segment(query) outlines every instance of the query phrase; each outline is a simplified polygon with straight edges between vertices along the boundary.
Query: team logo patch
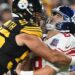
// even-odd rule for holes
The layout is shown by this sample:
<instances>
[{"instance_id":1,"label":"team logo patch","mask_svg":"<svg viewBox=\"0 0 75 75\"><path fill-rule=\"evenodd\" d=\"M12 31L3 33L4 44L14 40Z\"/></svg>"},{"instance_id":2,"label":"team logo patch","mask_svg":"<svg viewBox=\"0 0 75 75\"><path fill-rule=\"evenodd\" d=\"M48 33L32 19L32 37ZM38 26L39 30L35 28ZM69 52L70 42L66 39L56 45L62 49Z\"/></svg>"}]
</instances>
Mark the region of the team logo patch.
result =
<instances>
[{"instance_id":1,"label":"team logo patch","mask_svg":"<svg viewBox=\"0 0 75 75\"><path fill-rule=\"evenodd\" d=\"M50 45L54 46L58 46L57 45L59 41L59 39L55 39L57 38L53 39L51 43L50 44Z\"/></svg>"},{"instance_id":2,"label":"team logo patch","mask_svg":"<svg viewBox=\"0 0 75 75\"><path fill-rule=\"evenodd\" d=\"M21 0L18 2L18 6L19 8L25 10L23 9L27 9L28 5L28 1L26 0Z\"/></svg>"}]
</instances>

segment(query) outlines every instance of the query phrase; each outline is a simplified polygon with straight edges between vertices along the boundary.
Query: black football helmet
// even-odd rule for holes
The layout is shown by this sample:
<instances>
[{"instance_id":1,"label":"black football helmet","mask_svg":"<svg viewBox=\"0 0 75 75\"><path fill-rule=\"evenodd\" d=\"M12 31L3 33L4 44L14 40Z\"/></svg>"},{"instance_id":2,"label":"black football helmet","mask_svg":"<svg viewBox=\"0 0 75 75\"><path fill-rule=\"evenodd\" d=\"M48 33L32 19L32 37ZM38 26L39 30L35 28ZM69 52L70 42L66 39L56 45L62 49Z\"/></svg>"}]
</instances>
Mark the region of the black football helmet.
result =
<instances>
[{"instance_id":1,"label":"black football helmet","mask_svg":"<svg viewBox=\"0 0 75 75\"><path fill-rule=\"evenodd\" d=\"M41 12L41 9L42 7L39 1L40 0L13 0L12 11L14 13L19 14L20 12L21 16L22 14L24 18L28 18L28 19L32 17L33 15L33 13L37 12Z\"/></svg>"}]
</instances>

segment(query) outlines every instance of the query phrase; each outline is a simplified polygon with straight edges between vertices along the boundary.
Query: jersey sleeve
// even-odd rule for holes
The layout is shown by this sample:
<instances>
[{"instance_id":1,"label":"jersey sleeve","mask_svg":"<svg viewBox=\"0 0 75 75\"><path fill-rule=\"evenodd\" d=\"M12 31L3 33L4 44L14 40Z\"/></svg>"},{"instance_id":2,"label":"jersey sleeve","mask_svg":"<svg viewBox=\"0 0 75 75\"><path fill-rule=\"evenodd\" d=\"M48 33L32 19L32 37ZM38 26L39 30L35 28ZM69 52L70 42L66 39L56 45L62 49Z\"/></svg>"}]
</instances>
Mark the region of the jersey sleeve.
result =
<instances>
[{"instance_id":1,"label":"jersey sleeve","mask_svg":"<svg viewBox=\"0 0 75 75\"><path fill-rule=\"evenodd\" d=\"M11 59L10 56L8 56L5 54L1 52L0 54L0 58L1 62L0 60L0 66L1 66L6 70L8 71L9 70L13 68L14 62L17 63Z\"/></svg>"},{"instance_id":2,"label":"jersey sleeve","mask_svg":"<svg viewBox=\"0 0 75 75\"><path fill-rule=\"evenodd\" d=\"M42 31L40 27L38 26L33 26L27 25L29 26L26 26L19 31L22 33L26 33L30 35L34 35L40 37L42 37Z\"/></svg>"}]
</instances>

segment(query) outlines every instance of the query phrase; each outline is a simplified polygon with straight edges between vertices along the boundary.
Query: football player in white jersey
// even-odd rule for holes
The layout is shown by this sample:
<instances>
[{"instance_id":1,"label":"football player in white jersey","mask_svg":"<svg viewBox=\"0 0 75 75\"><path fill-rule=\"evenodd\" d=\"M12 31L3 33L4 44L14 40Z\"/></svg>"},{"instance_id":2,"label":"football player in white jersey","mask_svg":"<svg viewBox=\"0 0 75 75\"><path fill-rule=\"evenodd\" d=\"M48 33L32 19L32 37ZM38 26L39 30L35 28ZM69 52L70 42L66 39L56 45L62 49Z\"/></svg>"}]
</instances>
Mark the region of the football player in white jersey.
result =
<instances>
[{"instance_id":1,"label":"football player in white jersey","mask_svg":"<svg viewBox=\"0 0 75 75\"><path fill-rule=\"evenodd\" d=\"M51 22L46 25L48 31L49 31L47 36L47 40L45 42L49 47L49 48L54 50L55 52L56 50L64 53L72 57L72 63L70 64L74 65L75 61L74 62L75 58L74 55L75 57L75 49L74 51L75 45L75 37L70 33L71 31L69 33L69 29L70 31L74 25L75 24L71 22L71 17L73 16L73 12L70 8L65 6L60 6L62 7L59 7L55 9L53 9L53 13L52 20L50 21ZM61 70L59 69L59 65L52 63L48 63L47 61L43 60L42 61L42 66L48 65L52 67L57 71ZM63 68L62 67L61 72L57 73L57 75L68 75L68 68L67 67L65 68ZM37 61L36 63L36 67L39 67L38 63L41 61ZM59 30L58 30L57 31L56 27L59 29ZM56 25L57 23L61 23L57 25ZM61 32L59 31L60 30L61 30L63 30ZM64 73L63 70L63 69L64 69Z\"/></svg>"},{"instance_id":2,"label":"football player in white jersey","mask_svg":"<svg viewBox=\"0 0 75 75\"><path fill-rule=\"evenodd\" d=\"M62 21L63 21L63 20L62 19L63 16L66 17L66 19L64 18L66 22L62 22L62 23L57 25L58 27L57 28L61 31L54 30L56 29L54 25L54 28L53 26L49 28L49 24L48 23L47 28L48 30L52 28L53 29L55 29L51 32L51 29L48 33L48 40L45 41L45 42L48 46L54 50L56 49L57 50L63 52L68 55L72 57L72 61L70 69L70 71L75 71L75 66L74 68L75 64L75 38L71 33L75 34L74 33L74 27L75 29L74 23L71 22L71 18L73 14L72 13L73 12L69 11L63 7L65 9L62 9L62 7L59 7L59 10L58 8L53 10L55 11L53 13L55 14L53 18L54 18L54 22L53 22L54 24L56 20L57 24L59 20L59 22ZM68 72L63 72L63 71L57 74L58 75L68 75ZM70 14L68 13L67 12L64 16L63 14L66 12L62 12L65 10L69 12L70 12ZM59 14L61 14L61 17L59 17ZM45 63L49 65L49 63L47 62ZM66 14L67 14L67 16L65 16ZM52 33L53 32L53 35ZM52 34L52 37L51 35Z\"/></svg>"}]
</instances>

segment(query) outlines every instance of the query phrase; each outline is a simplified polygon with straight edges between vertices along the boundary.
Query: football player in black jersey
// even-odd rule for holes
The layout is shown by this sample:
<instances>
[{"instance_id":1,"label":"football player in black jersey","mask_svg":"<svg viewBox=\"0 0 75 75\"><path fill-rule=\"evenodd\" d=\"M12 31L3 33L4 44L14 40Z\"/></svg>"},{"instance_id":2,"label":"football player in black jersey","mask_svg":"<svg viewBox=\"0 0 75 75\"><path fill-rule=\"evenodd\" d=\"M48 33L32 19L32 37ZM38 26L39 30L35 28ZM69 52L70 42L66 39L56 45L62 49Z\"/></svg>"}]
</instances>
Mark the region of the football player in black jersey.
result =
<instances>
[{"instance_id":1,"label":"football player in black jersey","mask_svg":"<svg viewBox=\"0 0 75 75\"><path fill-rule=\"evenodd\" d=\"M13 5L13 19L8 21L3 25L0 28L0 75L4 74L2 73L9 71L7 70L11 70L16 67L17 64L25 59L29 54L29 52L30 50L38 55L43 57L47 60L53 63L61 64L59 65L61 66L65 66L70 64L71 60L70 58L59 52L59 55L57 56L58 51L57 53L57 51L53 51L48 48L42 41L40 38L42 37L42 32L39 26L33 22L32 15L32 14L28 7L29 5L28 1L26 0L14 0ZM35 72L34 71L34 75L40 75L44 74L46 75L50 72L52 72L51 75L52 75L56 72L55 71L53 68L49 68L48 66L46 67L44 67L46 68ZM29 74L33 75L32 74L31 72L27 75L31 75ZM30 2L30 6L32 6L31 4ZM17 7L17 11L16 9ZM60 54L60 58L59 56Z\"/></svg>"}]
</instances>

